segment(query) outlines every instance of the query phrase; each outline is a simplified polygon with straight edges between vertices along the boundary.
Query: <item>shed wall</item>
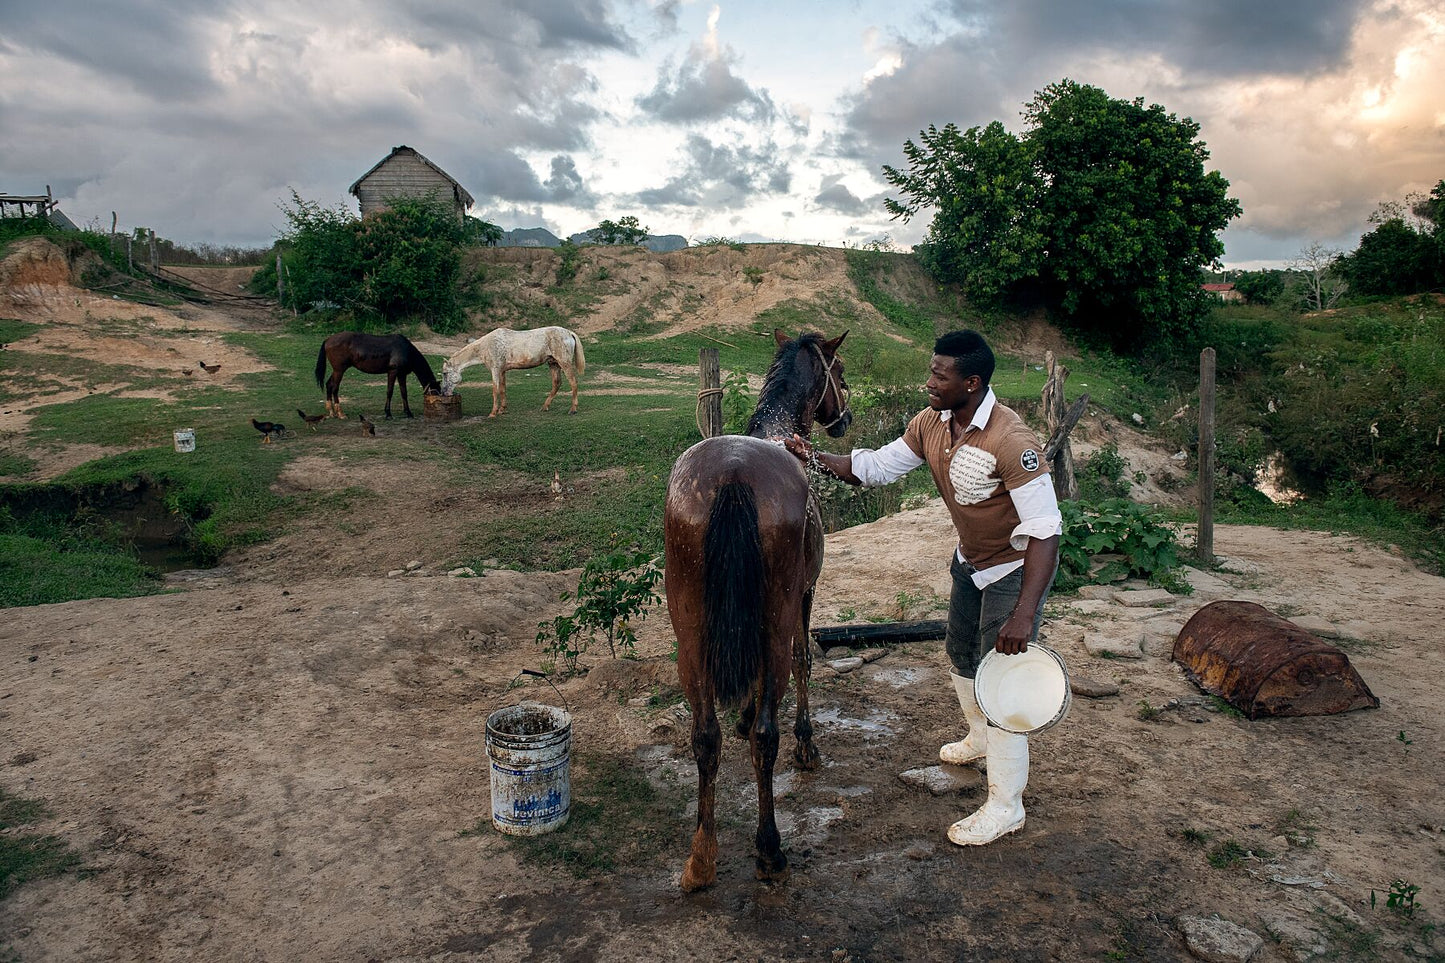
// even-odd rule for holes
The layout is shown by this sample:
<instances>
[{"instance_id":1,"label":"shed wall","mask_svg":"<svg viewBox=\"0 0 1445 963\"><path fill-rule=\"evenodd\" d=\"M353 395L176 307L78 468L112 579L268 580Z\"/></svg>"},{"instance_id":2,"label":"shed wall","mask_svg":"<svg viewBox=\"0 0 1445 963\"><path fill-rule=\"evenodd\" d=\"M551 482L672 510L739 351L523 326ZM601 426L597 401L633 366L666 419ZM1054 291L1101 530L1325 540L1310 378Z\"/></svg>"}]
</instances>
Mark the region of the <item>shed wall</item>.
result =
<instances>
[{"instance_id":1,"label":"shed wall","mask_svg":"<svg viewBox=\"0 0 1445 963\"><path fill-rule=\"evenodd\" d=\"M387 208L389 199L399 197L422 196L435 192L439 198L452 200L460 214L464 212L451 182L432 168L414 156L398 153L390 158L358 184L357 192L362 216Z\"/></svg>"}]
</instances>

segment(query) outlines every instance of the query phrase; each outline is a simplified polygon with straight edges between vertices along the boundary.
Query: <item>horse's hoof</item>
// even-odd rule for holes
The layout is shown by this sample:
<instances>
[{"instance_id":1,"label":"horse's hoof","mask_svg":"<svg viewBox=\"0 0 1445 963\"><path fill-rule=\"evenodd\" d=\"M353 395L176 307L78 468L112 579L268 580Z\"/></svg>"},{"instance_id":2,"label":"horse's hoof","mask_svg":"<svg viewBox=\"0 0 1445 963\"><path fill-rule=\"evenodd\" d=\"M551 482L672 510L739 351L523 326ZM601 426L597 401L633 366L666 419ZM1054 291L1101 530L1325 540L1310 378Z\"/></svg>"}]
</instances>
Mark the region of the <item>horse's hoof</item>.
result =
<instances>
[{"instance_id":1,"label":"horse's hoof","mask_svg":"<svg viewBox=\"0 0 1445 963\"><path fill-rule=\"evenodd\" d=\"M756 865L755 875L758 880L777 883L787 880L790 874L790 869L785 855L781 852L774 858L758 857Z\"/></svg>"},{"instance_id":2,"label":"horse's hoof","mask_svg":"<svg viewBox=\"0 0 1445 963\"><path fill-rule=\"evenodd\" d=\"M795 746L794 759L799 769L806 771L815 771L821 764L821 757L815 745L811 742L805 743L800 742Z\"/></svg>"},{"instance_id":3,"label":"horse's hoof","mask_svg":"<svg viewBox=\"0 0 1445 963\"><path fill-rule=\"evenodd\" d=\"M740 740L747 741L750 739L750 730L751 726L749 722L745 721L739 721L736 725L734 731L735 736Z\"/></svg>"},{"instance_id":4,"label":"horse's hoof","mask_svg":"<svg viewBox=\"0 0 1445 963\"><path fill-rule=\"evenodd\" d=\"M682 891L690 893L711 886L716 880L716 870L714 865L704 872L694 869L695 859L689 858L682 873L680 884Z\"/></svg>"}]
</instances>

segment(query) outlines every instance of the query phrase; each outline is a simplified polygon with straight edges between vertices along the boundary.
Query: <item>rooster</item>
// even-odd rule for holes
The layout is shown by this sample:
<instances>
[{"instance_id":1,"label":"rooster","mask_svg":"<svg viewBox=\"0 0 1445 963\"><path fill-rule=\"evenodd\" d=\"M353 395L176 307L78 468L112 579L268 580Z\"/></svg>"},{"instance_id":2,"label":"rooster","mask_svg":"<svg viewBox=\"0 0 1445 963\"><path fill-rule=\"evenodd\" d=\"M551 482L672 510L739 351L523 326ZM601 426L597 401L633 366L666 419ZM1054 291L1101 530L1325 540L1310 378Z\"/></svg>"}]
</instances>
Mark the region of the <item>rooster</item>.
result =
<instances>
[{"instance_id":1,"label":"rooster","mask_svg":"<svg viewBox=\"0 0 1445 963\"><path fill-rule=\"evenodd\" d=\"M375 436L376 432L374 423L370 422L363 414L358 414L363 434L367 436Z\"/></svg>"},{"instance_id":2,"label":"rooster","mask_svg":"<svg viewBox=\"0 0 1445 963\"><path fill-rule=\"evenodd\" d=\"M220 370L221 364L209 365L203 361L198 362L200 368L208 374L213 374Z\"/></svg>"},{"instance_id":3,"label":"rooster","mask_svg":"<svg viewBox=\"0 0 1445 963\"><path fill-rule=\"evenodd\" d=\"M300 409L296 410L301 419L310 427L313 432L317 430L317 426L326 418L326 414L316 415L308 415Z\"/></svg>"},{"instance_id":4,"label":"rooster","mask_svg":"<svg viewBox=\"0 0 1445 963\"><path fill-rule=\"evenodd\" d=\"M250 422L253 427L263 435L262 444L270 444L273 435L279 438L283 436L286 430L283 424L265 421L259 421L253 417Z\"/></svg>"},{"instance_id":5,"label":"rooster","mask_svg":"<svg viewBox=\"0 0 1445 963\"><path fill-rule=\"evenodd\" d=\"M559 501L563 500L563 487L560 481L559 472L554 470L554 478L549 486L555 500Z\"/></svg>"}]
</instances>

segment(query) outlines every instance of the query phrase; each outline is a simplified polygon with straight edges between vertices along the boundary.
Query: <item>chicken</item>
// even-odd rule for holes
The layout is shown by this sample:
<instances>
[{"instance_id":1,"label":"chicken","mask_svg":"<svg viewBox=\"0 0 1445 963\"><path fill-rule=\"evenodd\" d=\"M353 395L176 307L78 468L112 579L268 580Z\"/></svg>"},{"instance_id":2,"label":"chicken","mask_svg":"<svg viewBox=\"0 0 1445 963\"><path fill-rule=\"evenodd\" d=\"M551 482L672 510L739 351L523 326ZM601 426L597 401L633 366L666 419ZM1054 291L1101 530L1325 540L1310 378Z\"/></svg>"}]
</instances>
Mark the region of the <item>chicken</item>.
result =
<instances>
[{"instance_id":1,"label":"chicken","mask_svg":"<svg viewBox=\"0 0 1445 963\"><path fill-rule=\"evenodd\" d=\"M220 370L221 364L209 365L203 361L198 362L200 368L208 374L213 374Z\"/></svg>"},{"instance_id":2,"label":"chicken","mask_svg":"<svg viewBox=\"0 0 1445 963\"><path fill-rule=\"evenodd\" d=\"M185 377L193 377L193 369L186 368L188 369L182 369L181 372Z\"/></svg>"},{"instance_id":3,"label":"chicken","mask_svg":"<svg viewBox=\"0 0 1445 963\"><path fill-rule=\"evenodd\" d=\"M271 442L273 435L278 438L283 436L286 430L283 424L265 421L259 421L253 417L250 424L257 430L263 434L262 443L267 444Z\"/></svg>"},{"instance_id":4,"label":"chicken","mask_svg":"<svg viewBox=\"0 0 1445 963\"><path fill-rule=\"evenodd\" d=\"M317 430L317 426L326 418L326 414L312 415L308 415L300 409L297 409L297 413L306 424L310 427L313 432Z\"/></svg>"},{"instance_id":5,"label":"chicken","mask_svg":"<svg viewBox=\"0 0 1445 963\"><path fill-rule=\"evenodd\" d=\"M554 470L554 478L550 485L550 489L554 496L554 500L561 501L562 497L563 489L558 472Z\"/></svg>"},{"instance_id":6,"label":"chicken","mask_svg":"<svg viewBox=\"0 0 1445 963\"><path fill-rule=\"evenodd\" d=\"M375 436L376 432L374 423L370 422L363 414L358 413L363 434L367 436Z\"/></svg>"}]
</instances>

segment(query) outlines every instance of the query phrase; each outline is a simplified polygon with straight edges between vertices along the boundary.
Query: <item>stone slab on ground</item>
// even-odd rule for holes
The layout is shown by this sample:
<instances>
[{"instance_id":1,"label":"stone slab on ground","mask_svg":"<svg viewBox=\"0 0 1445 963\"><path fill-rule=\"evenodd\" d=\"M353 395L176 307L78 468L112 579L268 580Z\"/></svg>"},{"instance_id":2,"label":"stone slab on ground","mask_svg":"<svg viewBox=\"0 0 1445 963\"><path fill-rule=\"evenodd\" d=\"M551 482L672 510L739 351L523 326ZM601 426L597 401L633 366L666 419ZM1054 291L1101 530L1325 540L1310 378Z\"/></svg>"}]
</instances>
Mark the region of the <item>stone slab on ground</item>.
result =
<instances>
[{"instance_id":1,"label":"stone slab on ground","mask_svg":"<svg viewBox=\"0 0 1445 963\"><path fill-rule=\"evenodd\" d=\"M1196 596L1217 599L1232 596L1237 591L1227 582L1213 574L1190 566L1182 566L1182 573L1185 580L1194 590Z\"/></svg>"},{"instance_id":2,"label":"stone slab on ground","mask_svg":"<svg viewBox=\"0 0 1445 963\"><path fill-rule=\"evenodd\" d=\"M1085 676L1071 675L1069 680L1071 693L1086 698L1101 698L1118 695L1121 687L1115 683L1097 680Z\"/></svg>"},{"instance_id":3,"label":"stone slab on ground","mask_svg":"<svg viewBox=\"0 0 1445 963\"><path fill-rule=\"evenodd\" d=\"M1120 635L1108 635L1101 633L1089 633L1084 636L1083 645L1088 654L1095 657L1109 658L1138 659L1143 658L1143 635L1135 629Z\"/></svg>"},{"instance_id":4,"label":"stone slab on ground","mask_svg":"<svg viewBox=\"0 0 1445 963\"><path fill-rule=\"evenodd\" d=\"M1263 945L1263 939L1250 930L1218 917L1179 916L1175 921L1191 954L1210 963L1247 963Z\"/></svg>"},{"instance_id":5,"label":"stone slab on ground","mask_svg":"<svg viewBox=\"0 0 1445 963\"><path fill-rule=\"evenodd\" d=\"M840 674L845 674L860 668L865 664L863 659L858 657L845 657L847 658L830 659L826 664L836 672Z\"/></svg>"},{"instance_id":6,"label":"stone slab on ground","mask_svg":"<svg viewBox=\"0 0 1445 963\"><path fill-rule=\"evenodd\" d=\"M1332 953L1329 941L1319 929L1303 919L1286 913L1261 913L1261 921L1267 933L1277 943L1286 956L1300 963L1305 963Z\"/></svg>"},{"instance_id":7,"label":"stone slab on ground","mask_svg":"<svg viewBox=\"0 0 1445 963\"><path fill-rule=\"evenodd\" d=\"M881 659L889 654L889 650L885 648L877 647L864 649L854 653L855 657L862 659L866 663L870 663Z\"/></svg>"},{"instance_id":8,"label":"stone slab on ground","mask_svg":"<svg viewBox=\"0 0 1445 963\"><path fill-rule=\"evenodd\" d=\"M970 767L960 767L935 765L933 766L911 769L899 774L899 779L906 785L914 789L928 792L934 796L954 794L971 787L981 784L982 778L978 770Z\"/></svg>"},{"instance_id":9,"label":"stone slab on ground","mask_svg":"<svg viewBox=\"0 0 1445 963\"><path fill-rule=\"evenodd\" d=\"M1081 586L1077 592L1080 599L1091 600L1111 601L1118 590L1116 586L1094 584Z\"/></svg>"},{"instance_id":10,"label":"stone slab on ground","mask_svg":"<svg viewBox=\"0 0 1445 963\"><path fill-rule=\"evenodd\" d=\"M1174 602L1176 598L1172 593L1162 589L1140 589L1120 591L1113 597L1118 604L1131 608L1163 605Z\"/></svg>"}]
</instances>

